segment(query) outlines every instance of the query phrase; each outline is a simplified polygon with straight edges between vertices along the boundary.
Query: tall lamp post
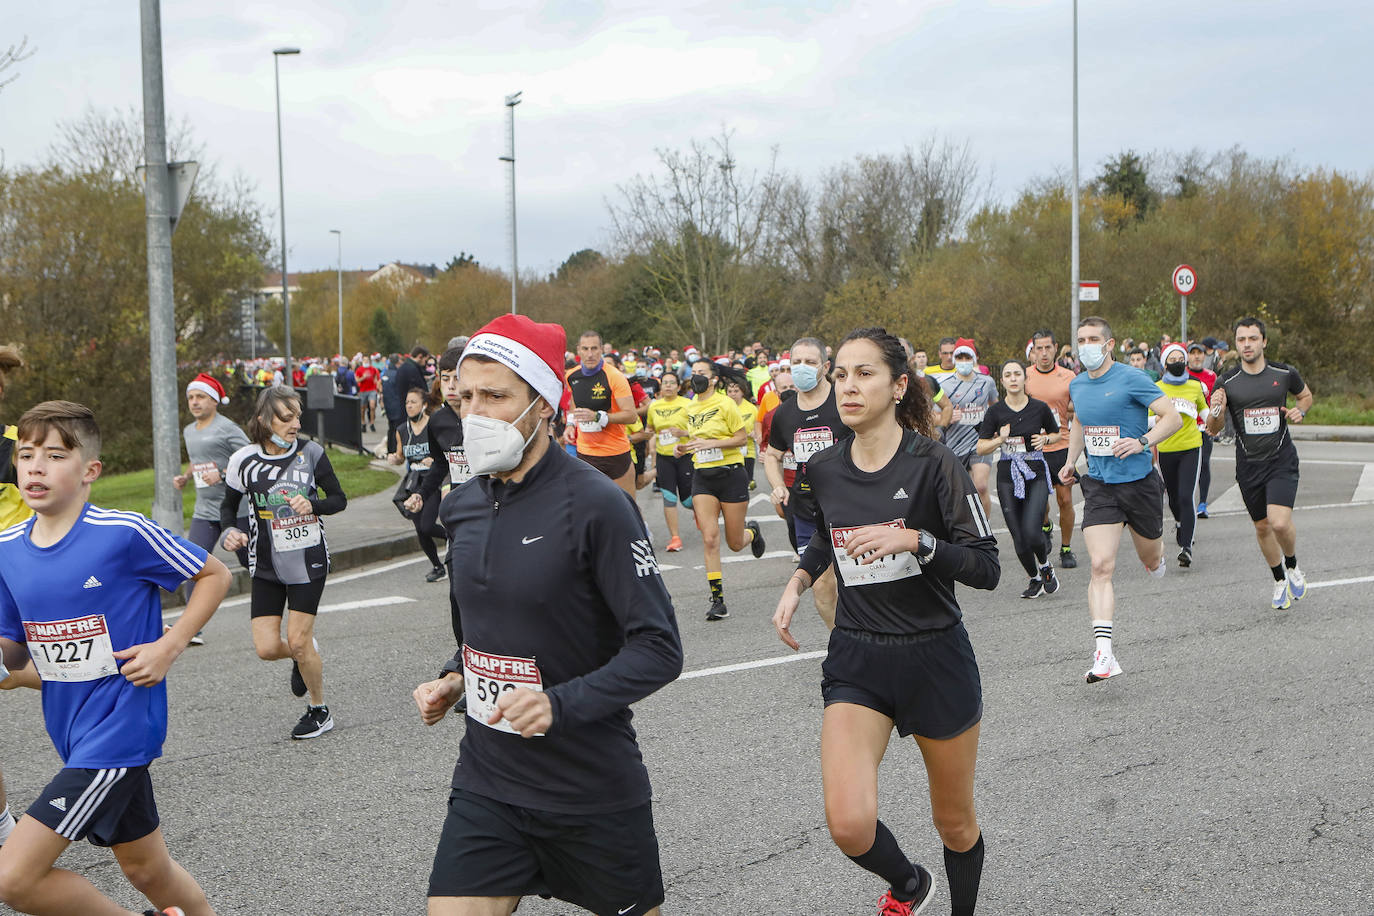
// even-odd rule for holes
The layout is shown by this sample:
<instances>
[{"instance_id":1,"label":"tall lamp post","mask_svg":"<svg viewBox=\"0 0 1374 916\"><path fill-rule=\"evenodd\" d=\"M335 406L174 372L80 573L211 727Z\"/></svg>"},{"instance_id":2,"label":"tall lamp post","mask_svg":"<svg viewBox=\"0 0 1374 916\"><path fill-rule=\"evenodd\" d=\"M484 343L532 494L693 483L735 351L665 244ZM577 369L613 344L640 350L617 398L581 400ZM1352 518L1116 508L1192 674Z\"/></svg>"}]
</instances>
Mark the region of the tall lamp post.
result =
<instances>
[{"instance_id":1,"label":"tall lamp post","mask_svg":"<svg viewBox=\"0 0 1374 916\"><path fill-rule=\"evenodd\" d=\"M508 156L498 157L502 161L508 162L509 168L509 182L510 240L512 268L511 281L511 313L515 314L517 310L516 296L517 292L518 268L516 217L515 153L514 140L514 107L520 103L522 92L519 91L505 98L505 104L508 109Z\"/></svg>"},{"instance_id":2,"label":"tall lamp post","mask_svg":"<svg viewBox=\"0 0 1374 916\"><path fill-rule=\"evenodd\" d=\"M1079 209L1079 179L1078 80L1078 2L1074 0L1073 4L1072 61L1073 77L1072 100L1072 178L1071 211L1071 322L1070 337L1075 355L1077 352L1077 329L1080 318Z\"/></svg>"},{"instance_id":3,"label":"tall lamp post","mask_svg":"<svg viewBox=\"0 0 1374 916\"><path fill-rule=\"evenodd\" d=\"M280 57L284 55L296 55L301 53L299 48L285 47L273 49L274 61L274 77L276 93L276 111L278 150L281 234L281 275L284 316L284 343L285 361L284 382L288 388L293 387L294 368L291 343L291 314L289 302L289 288L287 265L286 222L284 208L284 175L282 145L279 67Z\"/></svg>"},{"instance_id":4,"label":"tall lamp post","mask_svg":"<svg viewBox=\"0 0 1374 916\"><path fill-rule=\"evenodd\" d=\"M336 235L338 242L338 266L337 270L338 282L338 353L343 356L343 304L342 285L341 230L333 229L329 232Z\"/></svg>"}]
</instances>

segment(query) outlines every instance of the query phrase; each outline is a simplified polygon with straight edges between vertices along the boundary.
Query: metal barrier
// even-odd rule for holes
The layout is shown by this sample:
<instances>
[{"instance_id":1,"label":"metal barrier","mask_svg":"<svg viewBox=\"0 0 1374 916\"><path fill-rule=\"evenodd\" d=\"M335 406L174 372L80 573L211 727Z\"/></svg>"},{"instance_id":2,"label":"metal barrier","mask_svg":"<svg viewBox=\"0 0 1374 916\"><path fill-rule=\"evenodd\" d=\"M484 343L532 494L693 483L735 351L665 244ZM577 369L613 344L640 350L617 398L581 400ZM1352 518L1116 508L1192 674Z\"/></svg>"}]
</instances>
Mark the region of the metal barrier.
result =
<instances>
[{"instance_id":1,"label":"metal barrier","mask_svg":"<svg viewBox=\"0 0 1374 916\"><path fill-rule=\"evenodd\" d=\"M335 392L332 376L309 376L306 388L294 388L302 403L301 433L322 444L330 443L365 455L370 451L363 443L363 426L361 416L361 400L358 396L342 395ZM240 386L239 391L248 397L243 409L245 417L251 413L262 386Z\"/></svg>"}]
</instances>

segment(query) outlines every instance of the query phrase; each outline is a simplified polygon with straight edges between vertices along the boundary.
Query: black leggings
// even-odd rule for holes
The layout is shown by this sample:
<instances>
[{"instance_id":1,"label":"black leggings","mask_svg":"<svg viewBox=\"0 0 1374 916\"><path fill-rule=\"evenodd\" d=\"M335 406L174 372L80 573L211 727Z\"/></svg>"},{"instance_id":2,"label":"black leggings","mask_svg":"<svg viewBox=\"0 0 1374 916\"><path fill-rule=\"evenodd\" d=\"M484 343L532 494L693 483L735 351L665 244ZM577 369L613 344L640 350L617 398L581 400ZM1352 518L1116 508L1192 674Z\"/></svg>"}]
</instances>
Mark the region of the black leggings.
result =
<instances>
[{"instance_id":1,"label":"black leggings","mask_svg":"<svg viewBox=\"0 0 1374 916\"><path fill-rule=\"evenodd\" d=\"M1170 510L1177 525L1177 543L1180 548L1192 549L1196 523L1196 508L1193 501L1200 470L1200 448L1174 452L1159 452L1159 467L1165 486Z\"/></svg>"},{"instance_id":2,"label":"black leggings","mask_svg":"<svg viewBox=\"0 0 1374 916\"><path fill-rule=\"evenodd\" d=\"M1198 491L1197 500L1201 503L1207 503L1210 488L1211 478L1210 461L1213 448L1213 438L1204 432L1202 438L1200 461L1200 467L1198 477Z\"/></svg>"},{"instance_id":3,"label":"black leggings","mask_svg":"<svg viewBox=\"0 0 1374 916\"><path fill-rule=\"evenodd\" d=\"M1034 578L1039 576L1039 569L1047 563L1044 532L1042 526L1049 493L1047 473L1043 465L1035 464L1036 477L1025 482L1025 497L1020 499L1015 496L1013 482L998 475L997 488L998 498L1006 524L1011 534L1017 556L1028 575Z\"/></svg>"},{"instance_id":4,"label":"black leggings","mask_svg":"<svg viewBox=\"0 0 1374 916\"><path fill-rule=\"evenodd\" d=\"M441 565L437 550L435 538L436 531L441 533L443 529L436 529L437 515L441 500L439 494L435 493L432 497L424 501L422 508L412 519L420 547L433 566L437 567Z\"/></svg>"}]
</instances>

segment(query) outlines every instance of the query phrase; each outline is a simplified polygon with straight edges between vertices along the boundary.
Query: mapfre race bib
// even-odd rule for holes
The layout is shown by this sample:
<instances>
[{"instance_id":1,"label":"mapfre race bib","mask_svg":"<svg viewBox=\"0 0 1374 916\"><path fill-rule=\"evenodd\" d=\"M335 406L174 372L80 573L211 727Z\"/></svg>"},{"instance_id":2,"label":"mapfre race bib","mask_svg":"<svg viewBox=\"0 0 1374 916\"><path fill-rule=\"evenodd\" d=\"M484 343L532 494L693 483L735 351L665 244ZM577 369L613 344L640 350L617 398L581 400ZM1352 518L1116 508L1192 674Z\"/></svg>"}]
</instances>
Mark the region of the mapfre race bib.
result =
<instances>
[{"instance_id":1,"label":"mapfre race bib","mask_svg":"<svg viewBox=\"0 0 1374 916\"><path fill-rule=\"evenodd\" d=\"M798 465L805 464L811 456L834 444L834 438L832 430L826 426L816 428L798 429L794 435L792 451L795 460Z\"/></svg>"},{"instance_id":2,"label":"mapfre race bib","mask_svg":"<svg viewBox=\"0 0 1374 916\"><path fill-rule=\"evenodd\" d=\"M27 646L42 681L65 682L81 682L101 679L119 673L104 615L91 614L61 621L43 622L24 622Z\"/></svg>"},{"instance_id":3,"label":"mapfre race bib","mask_svg":"<svg viewBox=\"0 0 1374 916\"><path fill-rule=\"evenodd\" d=\"M504 720L489 726L488 721L497 708L497 701L501 694L521 687L542 693L542 678L534 658L494 655L478 651L463 645L464 685L469 717L487 727L510 734L519 734Z\"/></svg>"},{"instance_id":4,"label":"mapfre race bib","mask_svg":"<svg viewBox=\"0 0 1374 916\"><path fill-rule=\"evenodd\" d=\"M1090 455L1101 457L1113 457L1112 447L1120 437L1120 426L1084 426L1084 433L1085 451Z\"/></svg>"},{"instance_id":5,"label":"mapfre race bib","mask_svg":"<svg viewBox=\"0 0 1374 916\"><path fill-rule=\"evenodd\" d=\"M1173 398L1173 402L1179 413L1196 419L1198 415L1198 409L1196 403L1190 399L1180 398Z\"/></svg>"},{"instance_id":6,"label":"mapfre race bib","mask_svg":"<svg viewBox=\"0 0 1374 916\"><path fill-rule=\"evenodd\" d=\"M585 421L579 422L578 427L581 432L590 433L600 432L603 428L598 421L592 420L594 421Z\"/></svg>"},{"instance_id":7,"label":"mapfre race bib","mask_svg":"<svg viewBox=\"0 0 1374 916\"><path fill-rule=\"evenodd\" d=\"M915 556L908 552L883 557L866 564L860 562L867 554L851 558L846 552L846 545L854 532L865 526L831 527L832 544L837 572L841 575L846 586L855 586L894 581L920 575L920 566ZM901 518L881 524L894 528L905 529L905 523Z\"/></svg>"},{"instance_id":8,"label":"mapfre race bib","mask_svg":"<svg viewBox=\"0 0 1374 916\"><path fill-rule=\"evenodd\" d=\"M958 422L959 425L972 426L976 426L981 423L985 415L986 408L976 408L964 407L959 409L961 410L961 416Z\"/></svg>"},{"instance_id":9,"label":"mapfre race bib","mask_svg":"<svg viewBox=\"0 0 1374 916\"><path fill-rule=\"evenodd\" d=\"M321 543L321 529L317 516L311 515L293 516L282 518L273 518L270 523L272 546L275 551L284 553L316 546Z\"/></svg>"},{"instance_id":10,"label":"mapfre race bib","mask_svg":"<svg viewBox=\"0 0 1374 916\"><path fill-rule=\"evenodd\" d=\"M723 449L716 446L716 448L699 449L695 453L695 464L705 464L713 462L718 462L723 460Z\"/></svg>"},{"instance_id":11,"label":"mapfre race bib","mask_svg":"<svg viewBox=\"0 0 1374 916\"><path fill-rule=\"evenodd\" d=\"M1264 435L1278 432L1280 428L1280 407L1265 407L1263 408L1248 408L1243 410L1243 428L1245 433L1252 435Z\"/></svg>"},{"instance_id":12,"label":"mapfre race bib","mask_svg":"<svg viewBox=\"0 0 1374 916\"><path fill-rule=\"evenodd\" d=\"M670 431L664 431L658 432L658 442L660 447L667 448L672 448L677 444L678 436Z\"/></svg>"},{"instance_id":13,"label":"mapfre race bib","mask_svg":"<svg viewBox=\"0 0 1374 916\"><path fill-rule=\"evenodd\" d=\"M795 457L790 450L783 454L782 461L782 468L785 470L791 470L795 471L797 468L797 463Z\"/></svg>"},{"instance_id":14,"label":"mapfre race bib","mask_svg":"<svg viewBox=\"0 0 1374 916\"><path fill-rule=\"evenodd\" d=\"M206 480L206 473L213 471L217 471L217 465L213 462L204 462L202 463L193 463L190 468L195 484L196 488L204 488L214 486Z\"/></svg>"},{"instance_id":15,"label":"mapfre race bib","mask_svg":"<svg viewBox=\"0 0 1374 916\"><path fill-rule=\"evenodd\" d=\"M472 477L465 452L462 448L452 448L445 452L449 470L450 484L455 485L463 483Z\"/></svg>"},{"instance_id":16,"label":"mapfre race bib","mask_svg":"<svg viewBox=\"0 0 1374 916\"><path fill-rule=\"evenodd\" d=\"M1009 436L1001 445L1001 455L1008 456L1019 453L1024 454L1027 450L1025 437L1015 436Z\"/></svg>"}]
</instances>

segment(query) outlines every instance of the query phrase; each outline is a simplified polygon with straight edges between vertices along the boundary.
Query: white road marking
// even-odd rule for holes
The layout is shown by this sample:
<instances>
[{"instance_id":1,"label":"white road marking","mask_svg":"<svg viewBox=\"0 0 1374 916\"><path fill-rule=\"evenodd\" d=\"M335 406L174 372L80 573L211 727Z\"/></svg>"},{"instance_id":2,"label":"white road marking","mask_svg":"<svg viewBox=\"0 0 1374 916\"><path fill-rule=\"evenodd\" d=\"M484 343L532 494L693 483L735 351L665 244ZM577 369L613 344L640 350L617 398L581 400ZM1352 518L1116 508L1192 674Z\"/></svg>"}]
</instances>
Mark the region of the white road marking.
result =
<instances>
[{"instance_id":1,"label":"white road marking","mask_svg":"<svg viewBox=\"0 0 1374 916\"><path fill-rule=\"evenodd\" d=\"M694 670L682 673L677 680L692 679L736 672L746 670L779 665L798 661L822 658L828 653L824 650L799 653L747 662Z\"/></svg>"},{"instance_id":2,"label":"white road marking","mask_svg":"<svg viewBox=\"0 0 1374 916\"><path fill-rule=\"evenodd\" d=\"M798 661L822 658L827 654L825 650L820 650L772 657L752 661L693 670L682 673L677 680L687 680L760 668L775 666ZM1361 577L1331 580L1320 582L1308 582L1308 589L1341 586L1374 582L1374 575Z\"/></svg>"},{"instance_id":3,"label":"white road marking","mask_svg":"<svg viewBox=\"0 0 1374 916\"><path fill-rule=\"evenodd\" d=\"M386 596L377 598L372 598L319 606L317 614L396 605L408 603L415 603L417 599L403 596ZM163 620L168 621L176 619L182 615L183 611L177 611L163 615Z\"/></svg>"},{"instance_id":4,"label":"white road marking","mask_svg":"<svg viewBox=\"0 0 1374 916\"><path fill-rule=\"evenodd\" d=\"M761 493L756 495L749 500L749 505L756 505L765 502L769 502L771 499L771 493Z\"/></svg>"},{"instance_id":5,"label":"white road marking","mask_svg":"<svg viewBox=\"0 0 1374 916\"><path fill-rule=\"evenodd\" d=\"M1352 498L1352 502L1368 500L1374 500L1374 463L1366 463Z\"/></svg>"},{"instance_id":6,"label":"white road marking","mask_svg":"<svg viewBox=\"0 0 1374 916\"><path fill-rule=\"evenodd\" d=\"M1225 490L1221 496L1209 500L1207 506L1209 515L1216 514L1228 514L1246 511L1242 493L1238 485L1233 482L1231 486Z\"/></svg>"}]
</instances>

